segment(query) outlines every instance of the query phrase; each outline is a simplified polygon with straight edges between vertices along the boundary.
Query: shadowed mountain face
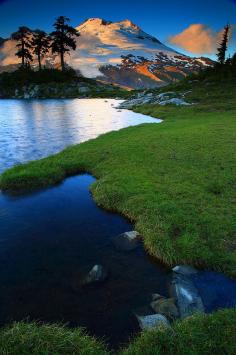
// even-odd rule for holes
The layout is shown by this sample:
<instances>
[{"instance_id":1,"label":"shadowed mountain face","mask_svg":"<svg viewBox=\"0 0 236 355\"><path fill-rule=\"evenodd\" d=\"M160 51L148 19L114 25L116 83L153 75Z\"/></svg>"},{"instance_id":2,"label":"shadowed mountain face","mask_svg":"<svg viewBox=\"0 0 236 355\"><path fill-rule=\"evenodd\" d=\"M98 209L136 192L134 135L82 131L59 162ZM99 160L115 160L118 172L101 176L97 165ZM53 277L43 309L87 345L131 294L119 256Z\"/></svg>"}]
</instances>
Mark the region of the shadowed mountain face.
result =
<instances>
[{"instance_id":1,"label":"shadowed mountain face","mask_svg":"<svg viewBox=\"0 0 236 355\"><path fill-rule=\"evenodd\" d=\"M77 50L71 52L67 59L68 64L80 72L87 77L97 78L104 81L134 88L155 87L162 86L174 81L180 80L188 74L197 71L201 68L212 64L213 62L206 58L193 58L182 55L161 43L158 39L142 31L139 27L128 20L117 22L110 22L97 18L91 18L86 21L76 28L81 33L77 40ZM4 66L9 70L10 66L19 64L19 60L15 55L15 41L9 40L2 43L0 51L0 71L2 71ZM44 61L44 65L51 66L58 65L58 58L49 54ZM34 65L38 65L36 61Z\"/></svg>"}]
</instances>

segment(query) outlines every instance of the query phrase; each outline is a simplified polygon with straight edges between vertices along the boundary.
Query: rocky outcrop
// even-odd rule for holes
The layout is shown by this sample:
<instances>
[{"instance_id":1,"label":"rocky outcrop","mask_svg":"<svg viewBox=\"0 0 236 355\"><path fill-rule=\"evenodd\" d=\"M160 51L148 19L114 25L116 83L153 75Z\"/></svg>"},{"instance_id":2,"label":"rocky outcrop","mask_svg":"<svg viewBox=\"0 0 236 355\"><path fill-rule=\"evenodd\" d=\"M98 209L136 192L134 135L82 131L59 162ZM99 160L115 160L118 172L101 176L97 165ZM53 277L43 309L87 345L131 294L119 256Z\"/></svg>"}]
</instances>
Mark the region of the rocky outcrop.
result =
<instances>
[{"instance_id":1,"label":"rocky outcrop","mask_svg":"<svg viewBox=\"0 0 236 355\"><path fill-rule=\"evenodd\" d=\"M95 81L91 82L76 81L71 83L63 82L58 82L35 84L30 84L21 86L17 85L12 85L12 87L5 87L0 84L0 98L32 99L63 98L69 98L104 97L118 97L123 94L120 89L114 86L100 83Z\"/></svg>"},{"instance_id":2,"label":"rocky outcrop","mask_svg":"<svg viewBox=\"0 0 236 355\"><path fill-rule=\"evenodd\" d=\"M188 103L182 99L178 98L170 98L172 99L167 99L159 102L159 105L165 106L163 105L173 104L179 106L187 106L191 104L189 103Z\"/></svg>"},{"instance_id":3,"label":"rocky outcrop","mask_svg":"<svg viewBox=\"0 0 236 355\"><path fill-rule=\"evenodd\" d=\"M170 104L180 106L184 106L191 105L191 104L185 101L184 97L186 93L182 93L168 92L160 93L143 91L144 92L138 93L138 94L123 102L119 105L119 108L124 109L132 109L133 107L142 105L147 104L153 104L166 105Z\"/></svg>"},{"instance_id":4,"label":"rocky outcrop","mask_svg":"<svg viewBox=\"0 0 236 355\"><path fill-rule=\"evenodd\" d=\"M170 55L160 52L155 54L155 56L146 55L142 56L129 53L129 54L121 56L121 63L115 66L110 64L102 66L98 69L105 76L101 77L104 81L111 82L126 86L135 89L156 88L165 86L172 83L175 83L183 79L190 74L199 72L202 69L212 66L215 63L207 58L194 58L178 54L174 55Z\"/></svg>"}]
</instances>

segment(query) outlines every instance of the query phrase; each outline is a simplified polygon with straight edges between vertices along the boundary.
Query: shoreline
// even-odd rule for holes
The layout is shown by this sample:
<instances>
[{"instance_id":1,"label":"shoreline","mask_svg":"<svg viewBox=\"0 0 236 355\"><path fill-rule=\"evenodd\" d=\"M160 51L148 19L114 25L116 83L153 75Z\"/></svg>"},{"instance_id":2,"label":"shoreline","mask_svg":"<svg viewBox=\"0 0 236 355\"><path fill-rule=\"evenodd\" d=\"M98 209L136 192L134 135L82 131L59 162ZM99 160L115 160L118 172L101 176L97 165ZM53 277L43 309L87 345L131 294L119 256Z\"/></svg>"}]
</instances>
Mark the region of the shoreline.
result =
<instances>
[{"instance_id":1,"label":"shoreline","mask_svg":"<svg viewBox=\"0 0 236 355\"><path fill-rule=\"evenodd\" d=\"M122 129L118 132L110 132L102 135L92 140L70 147L55 155L42 159L38 161L34 161L14 167L1 175L1 181L0 186L3 191L17 190L21 189L25 190L30 188L30 190L47 187L61 182L68 176L75 175L85 171L94 176L98 179L96 186L92 188L93 196L97 204L108 210L114 211L136 222L137 227L140 225L139 218L128 211L115 205L108 200L104 193L99 197L100 193L98 190L98 186L100 187L103 180L104 172L99 169L95 169L93 165L92 158L89 162L89 156L93 155L93 146L99 145L103 145L105 141L114 138L119 140L119 136L124 136L132 130L139 131L139 126L135 126ZM165 253L157 253L145 238L146 232L141 225L140 233L144 235L144 244L150 255L152 255L156 257L167 265L173 266L177 263L186 263L187 260L176 259L176 260L169 260L164 257ZM210 265L198 262L188 263L197 267L201 266L203 268ZM162 127L170 126L170 122L168 118ZM174 110L189 110L189 108L177 108ZM81 159L80 151L86 155ZM106 191L106 186L102 186L102 190ZM212 264L212 269L219 269ZM141 125L143 128L148 125ZM167 107L167 115L169 109ZM71 164L69 162L72 158ZM79 154L77 154L77 148ZM159 130L160 126L157 129Z\"/></svg>"}]
</instances>

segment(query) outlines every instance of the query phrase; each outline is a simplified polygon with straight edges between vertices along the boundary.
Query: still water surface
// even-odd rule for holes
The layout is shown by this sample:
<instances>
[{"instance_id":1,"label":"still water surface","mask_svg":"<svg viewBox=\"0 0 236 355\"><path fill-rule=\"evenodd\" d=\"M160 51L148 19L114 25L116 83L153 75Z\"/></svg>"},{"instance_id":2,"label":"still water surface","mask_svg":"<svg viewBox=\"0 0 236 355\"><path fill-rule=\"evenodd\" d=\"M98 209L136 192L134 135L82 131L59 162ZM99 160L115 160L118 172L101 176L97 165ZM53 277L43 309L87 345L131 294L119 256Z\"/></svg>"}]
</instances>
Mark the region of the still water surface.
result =
<instances>
[{"instance_id":1,"label":"still water surface","mask_svg":"<svg viewBox=\"0 0 236 355\"><path fill-rule=\"evenodd\" d=\"M109 99L110 100L98 99L69 99L65 100L0 100L0 172L16 164L41 158L58 152L70 145L86 141L99 135L114 130L118 130L122 128L143 123L161 122L160 120L126 110L119 110L114 108L120 101Z\"/></svg>"}]
</instances>

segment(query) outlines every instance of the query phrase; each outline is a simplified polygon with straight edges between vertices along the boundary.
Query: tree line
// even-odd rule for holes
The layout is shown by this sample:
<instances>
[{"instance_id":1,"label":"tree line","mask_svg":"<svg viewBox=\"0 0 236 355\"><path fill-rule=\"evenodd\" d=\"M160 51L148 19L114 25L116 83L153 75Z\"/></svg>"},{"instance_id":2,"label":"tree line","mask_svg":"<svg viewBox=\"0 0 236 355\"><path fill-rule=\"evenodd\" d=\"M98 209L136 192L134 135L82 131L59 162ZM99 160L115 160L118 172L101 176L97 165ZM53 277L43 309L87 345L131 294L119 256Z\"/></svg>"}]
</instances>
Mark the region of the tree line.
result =
<instances>
[{"instance_id":1,"label":"tree line","mask_svg":"<svg viewBox=\"0 0 236 355\"><path fill-rule=\"evenodd\" d=\"M76 38L80 35L78 31L74 28L69 25L69 18L63 16L59 16L53 25L54 31L49 34L43 31L38 29L33 31L27 27L23 26L19 27L18 31L12 34L11 38L17 42L16 46L18 51L14 54L21 59L21 64L22 68L29 68L35 54L37 58L39 70L43 69L42 68L42 60L49 51L53 54L59 55L62 72L66 69L65 62L65 54L71 50L69 49L76 50Z\"/></svg>"}]
</instances>

